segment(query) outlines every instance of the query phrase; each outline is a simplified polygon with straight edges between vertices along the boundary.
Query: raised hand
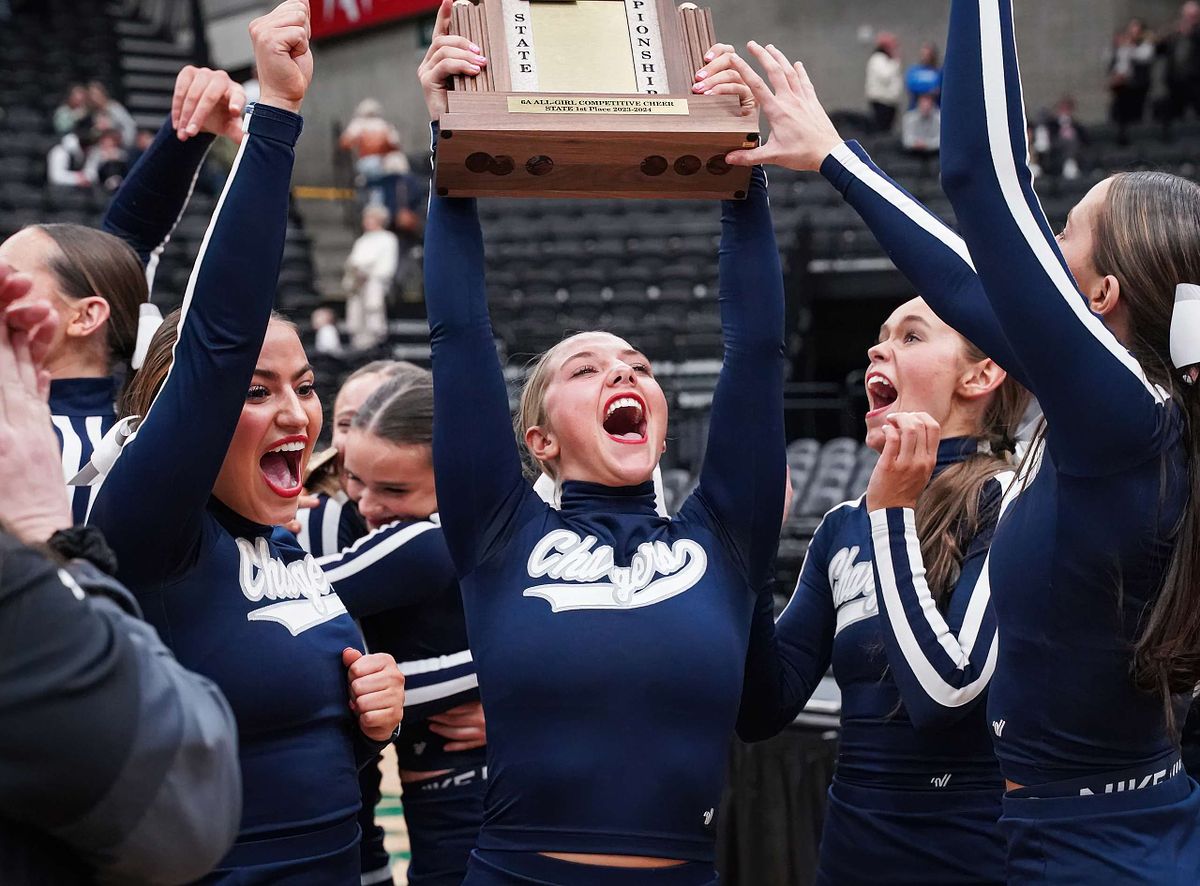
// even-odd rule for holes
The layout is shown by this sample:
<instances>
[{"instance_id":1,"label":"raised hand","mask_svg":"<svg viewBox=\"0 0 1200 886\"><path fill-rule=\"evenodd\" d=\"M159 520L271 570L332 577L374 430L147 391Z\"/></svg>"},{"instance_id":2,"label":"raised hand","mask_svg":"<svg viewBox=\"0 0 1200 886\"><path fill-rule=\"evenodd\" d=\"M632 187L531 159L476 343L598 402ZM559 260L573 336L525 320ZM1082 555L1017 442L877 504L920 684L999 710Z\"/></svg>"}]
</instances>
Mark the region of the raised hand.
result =
<instances>
[{"instance_id":1,"label":"raised hand","mask_svg":"<svg viewBox=\"0 0 1200 886\"><path fill-rule=\"evenodd\" d=\"M386 742L393 734L403 719L404 691L404 678L392 656L384 653L364 654L353 648L347 647L342 654L343 663L346 667L350 693L350 708L357 716L361 732L373 741Z\"/></svg>"},{"instance_id":2,"label":"raised hand","mask_svg":"<svg viewBox=\"0 0 1200 886\"><path fill-rule=\"evenodd\" d=\"M4 316L0 326L0 490L0 524L26 544L44 543L56 531L71 526L70 506L47 401L49 390L49 375L42 363L60 319L48 301L22 298L30 291L30 279L16 273L0 260L0 308Z\"/></svg>"},{"instance_id":3,"label":"raised hand","mask_svg":"<svg viewBox=\"0 0 1200 886\"><path fill-rule=\"evenodd\" d=\"M888 416L883 431L885 441L883 450L869 481L866 497L868 511L890 508L915 508L918 499L929 482L936 464L938 447L940 440L940 424L926 413L895 413Z\"/></svg>"},{"instance_id":4,"label":"raised hand","mask_svg":"<svg viewBox=\"0 0 1200 886\"><path fill-rule=\"evenodd\" d=\"M752 41L747 47L769 77L770 87L745 60L735 54L730 57L730 64L748 86L770 125L769 141L756 149L731 152L727 157L728 164L743 166L772 164L801 171L817 171L830 152L842 141L820 102L802 63L791 64L786 56L772 45L764 47Z\"/></svg>"},{"instance_id":5,"label":"raised hand","mask_svg":"<svg viewBox=\"0 0 1200 886\"><path fill-rule=\"evenodd\" d=\"M308 0L286 0L269 13L253 20L249 27L261 88L260 103L298 113L313 74L313 59L309 43L311 33L310 22L310 9Z\"/></svg>"},{"instance_id":6,"label":"raised hand","mask_svg":"<svg viewBox=\"0 0 1200 886\"><path fill-rule=\"evenodd\" d=\"M246 104L246 95L242 86L233 81L225 71L187 65L181 70L176 80L171 109L171 121L180 141L184 141L202 131L227 137L239 144L243 135L241 116Z\"/></svg>"},{"instance_id":7,"label":"raised hand","mask_svg":"<svg viewBox=\"0 0 1200 886\"><path fill-rule=\"evenodd\" d=\"M708 95L717 95L730 94L738 96L741 104L741 112L743 116L750 115L758 104L750 88L745 82L741 73L734 64L736 54L731 44L715 43L705 55L705 67L695 74L695 82L692 88L693 92Z\"/></svg>"},{"instance_id":8,"label":"raised hand","mask_svg":"<svg viewBox=\"0 0 1200 886\"><path fill-rule=\"evenodd\" d=\"M464 751L485 746L487 742L485 717L481 702L476 701L461 705L429 717L430 731L444 738L451 739L443 748L448 752Z\"/></svg>"},{"instance_id":9,"label":"raised hand","mask_svg":"<svg viewBox=\"0 0 1200 886\"><path fill-rule=\"evenodd\" d=\"M432 43L419 67L418 72L431 121L437 121L447 108L447 83L450 77L456 75L477 76L488 62L480 47L470 42L466 37L450 35L452 0L442 0L434 26Z\"/></svg>"}]
</instances>

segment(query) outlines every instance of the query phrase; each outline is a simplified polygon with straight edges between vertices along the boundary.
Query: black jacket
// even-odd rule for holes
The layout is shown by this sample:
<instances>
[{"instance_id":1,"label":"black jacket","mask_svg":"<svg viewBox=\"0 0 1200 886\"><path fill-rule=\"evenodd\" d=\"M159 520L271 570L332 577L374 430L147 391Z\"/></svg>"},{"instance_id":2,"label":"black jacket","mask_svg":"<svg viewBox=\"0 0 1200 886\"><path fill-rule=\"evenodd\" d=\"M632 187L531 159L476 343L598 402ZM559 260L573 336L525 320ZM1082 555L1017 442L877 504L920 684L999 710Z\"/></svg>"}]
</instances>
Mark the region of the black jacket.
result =
<instances>
[{"instance_id":1,"label":"black jacket","mask_svg":"<svg viewBox=\"0 0 1200 886\"><path fill-rule=\"evenodd\" d=\"M135 601L119 584L82 560L61 567L47 557L0 532L0 880L7 886L119 882L165 884L192 881L215 865L234 839L241 814L241 792L235 721L223 696L210 682L180 666L152 628L141 620Z\"/></svg>"}]
</instances>

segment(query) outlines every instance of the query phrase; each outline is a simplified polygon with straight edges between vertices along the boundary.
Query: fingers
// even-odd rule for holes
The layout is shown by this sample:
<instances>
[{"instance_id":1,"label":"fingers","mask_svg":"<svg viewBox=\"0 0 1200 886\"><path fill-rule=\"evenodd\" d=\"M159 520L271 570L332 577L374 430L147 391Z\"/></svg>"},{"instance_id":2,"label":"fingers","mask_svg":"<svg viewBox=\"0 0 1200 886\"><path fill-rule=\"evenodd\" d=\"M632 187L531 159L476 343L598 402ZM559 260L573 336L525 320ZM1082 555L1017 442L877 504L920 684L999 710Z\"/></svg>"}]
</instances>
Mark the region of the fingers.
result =
<instances>
[{"instance_id":1,"label":"fingers","mask_svg":"<svg viewBox=\"0 0 1200 886\"><path fill-rule=\"evenodd\" d=\"M692 88L694 93L709 94L714 87L725 84L735 84L745 88L747 95L751 94L749 87L745 85L739 72L731 66L727 69L714 72L705 69L709 76L697 81Z\"/></svg>"},{"instance_id":2,"label":"fingers","mask_svg":"<svg viewBox=\"0 0 1200 886\"><path fill-rule=\"evenodd\" d=\"M358 714L361 722L361 718L373 713L399 711L399 706L402 702L402 695L395 689L390 687L379 691L357 695L352 699L351 706Z\"/></svg>"},{"instance_id":3,"label":"fingers","mask_svg":"<svg viewBox=\"0 0 1200 886\"><path fill-rule=\"evenodd\" d=\"M298 508L309 509L318 507L320 503L320 496L314 495L302 494L298 499Z\"/></svg>"},{"instance_id":4,"label":"fingers","mask_svg":"<svg viewBox=\"0 0 1200 886\"><path fill-rule=\"evenodd\" d=\"M717 42L704 55L705 62L711 62L718 57L727 54L736 53L734 48L731 44Z\"/></svg>"},{"instance_id":5,"label":"fingers","mask_svg":"<svg viewBox=\"0 0 1200 886\"><path fill-rule=\"evenodd\" d=\"M224 78L214 76L210 78L195 102L188 116L187 111L187 101L184 108L185 131L188 136L195 136L200 130L202 125L218 103L225 103L228 85Z\"/></svg>"},{"instance_id":6,"label":"fingers","mask_svg":"<svg viewBox=\"0 0 1200 886\"><path fill-rule=\"evenodd\" d=\"M386 690L396 684L395 676L385 670L381 670L355 679L350 684L351 693L355 698L360 698L369 694Z\"/></svg>"},{"instance_id":7,"label":"fingers","mask_svg":"<svg viewBox=\"0 0 1200 886\"><path fill-rule=\"evenodd\" d=\"M704 66L701 70L696 72L694 80L701 81L710 77L717 73L733 69L733 59L736 55L730 47L730 51L721 54L715 57Z\"/></svg>"},{"instance_id":8,"label":"fingers","mask_svg":"<svg viewBox=\"0 0 1200 886\"><path fill-rule=\"evenodd\" d=\"M454 74L476 75L480 73L482 66L487 64L487 58L472 48L472 44L464 38L449 38L460 42L464 45L447 43L431 55L421 79L429 85L436 83L440 84Z\"/></svg>"},{"instance_id":9,"label":"fingers","mask_svg":"<svg viewBox=\"0 0 1200 886\"><path fill-rule=\"evenodd\" d=\"M450 35L450 30L452 18L452 0L442 0L438 10L433 31L433 35L435 39L439 37Z\"/></svg>"},{"instance_id":10,"label":"fingers","mask_svg":"<svg viewBox=\"0 0 1200 886\"><path fill-rule=\"evenodd\" d=\"M349 668L360 659L365 656L360 650L350 647L343 649L342 658L343 666Z\"/></svg>"},{"instance_id":11,"label":"fingers","mask_svg":"<svg viewBox=\"0 0 1200 886\"><path fill-rule=\"evenodd\" d=\"M774 95L771 90L754 69L743 59L735 53L731 58L731 63L740 75L742 80L751 90L754 97L760 106L766 110L774 101Z\"/></svg>"},{"instance_id":12,"label":"fingers","mask_svg":"<svg viewBox=\"0 0 1200 886\"><path fill-rule=\"evenodd\" d=\"M768 44L765 48L777 64L785 77L790 87L794 91L799 91L801 87L801 81L796 70L786 55L772 44Z\"/></svg>"},{"instance_id":13,"label":"fingers","mask_svg":"<svg viewBox=\"0 0 1200 886\"><path fill-rule=\"evenodd\" d=\"M17 272L6 262L0 259L0 307L9 305L27 295L32 286L32 278L28 275Z\"/></svg>"},{"instance_id":14,"label":"fingers","mask_svg":"<svg viewBox=\"0 0 1200 886\"><path fill-rule=\"evenodd\" d=\"M900 433L893 425L885 424L882 428L884 439L884 445L877 468L882 471L894 467L899 454L900 444Z\"/></svg>"},{"instance_id":15,"label":"fingers","mask_svg":"<svg viewBox=\"0 0 1200 886\"><path fill-rule=\"evenodd\" d=\"M475 749L486 746L486 738L482 738L477 740L456 742L447 742L444 746L445 751L451 753Z\"/></svg>"},{"instance_id":16,"label":"fingers","mask_svg":"<svg viewBox=\"0 0 1200 886\"><path fill-rule=\"evenodd\" d=\"M228 109L230 114L236 117L240 117L246 106L247 102L246 94L243 86L230 80L228 92Z\"/></svg>"},{"instance_id":17,"label":"fingers","mask_svg":"<svg viewBox=\"0 0 1200 886\"><path fill-rule=\"evenodd\" d=\"M348 669L348 676L352 681L368 675L387 670L391 670L399 675L399 671L392 656L385 653L374 653L360 656L347 665ZM348 648L343 654L343 662L345 663L346 653L352 650Z\"/></svg>"},{"instance_id":18,"label":"fingers","mask_svg":"<svg viewBox=\"0 0 1200 886\"><path fill-rule=\"evenodd\" d=\"M747 44L748 48L756 60L766 73L770 82L771 86L775 93L788 93L792 91L792 86L787 74L773 55L764 47L752 41Z\"/></svg>"},{"instance_id":19,"label":"fingers","mask_svg":"<svg viewBox=\"0 0 1200 886\"><path fill-rule=\"evenodd\" d=\"M172 127L178 134L182 128L181 122L184 103L193 82L200 70L193 65L187 65L182 69L177 77L172 98L171 113Z\"/></svg>"},{"instance_id":20,"label":"fingers","mask_svg":"<svg viewBox=\"0 0 1200 886\"><path fill-rule=\"evenodd\" d=\"M776 153L771 139L766 143L758 148L735 151L730 153L726 156L726 162L733 166L752 166L772 163L776 158Z\"/></svg>"}]
</instances>

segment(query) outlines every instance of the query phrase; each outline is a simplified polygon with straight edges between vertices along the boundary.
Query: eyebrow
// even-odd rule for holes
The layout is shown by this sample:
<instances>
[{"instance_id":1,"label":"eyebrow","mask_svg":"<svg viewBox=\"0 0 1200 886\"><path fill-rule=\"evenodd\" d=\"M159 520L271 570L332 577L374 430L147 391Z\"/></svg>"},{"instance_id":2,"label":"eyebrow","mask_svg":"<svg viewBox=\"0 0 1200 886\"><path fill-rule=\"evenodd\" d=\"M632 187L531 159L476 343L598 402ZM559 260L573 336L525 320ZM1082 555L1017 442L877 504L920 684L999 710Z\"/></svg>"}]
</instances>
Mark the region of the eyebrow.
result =
<instances>
[{"instance_id":1,"label":"eyebrow","mask_svg":"<svg viewBox=\"0 0 1200 886\"><path fill-rule=\"evenodd\" d=\"M256 367L254 371L254 375L263 377L269 380L276 381L280 379L280 374L273 371ZM306 364L303 368L296 372L292 377L293 382L314 371L311 364Z\"/></svg>"},{"instance_id":2,"label":"eyebrow","mask_svg":"<svg viewBox=\"0 0 1200 886\"><path fill-rule=\"evenodd\" d=\"M910 323L919 323L927 327L929 326L928 322L922 317L918 315L910 314L902 318L897 325L901 326ZM879 339L883 339L889 334L890 328L886 322L880 328L879 335Z\"/></svg>"}]
</instances>

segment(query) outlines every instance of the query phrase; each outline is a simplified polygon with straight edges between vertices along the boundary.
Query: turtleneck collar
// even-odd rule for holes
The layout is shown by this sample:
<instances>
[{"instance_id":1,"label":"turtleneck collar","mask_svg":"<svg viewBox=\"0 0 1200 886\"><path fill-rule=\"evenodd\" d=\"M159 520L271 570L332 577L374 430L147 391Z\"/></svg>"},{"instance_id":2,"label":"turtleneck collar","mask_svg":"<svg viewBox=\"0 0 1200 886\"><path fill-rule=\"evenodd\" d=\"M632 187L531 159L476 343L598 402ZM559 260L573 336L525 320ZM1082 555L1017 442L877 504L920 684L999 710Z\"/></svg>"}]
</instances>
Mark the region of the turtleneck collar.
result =
<instances>
[{"instance_id":1,"label":"turtleneck collar","mask_svg":"<svg viewBox=\"0 0 1200 886\"><path fill-rule=\"evenodd\" d=\"M273 526L257 523L237 513L220 501L214 496L210 496L208 505L214 516L228 532L236 537L250 538L255 537L270 537L274 530Z\"/></svg>"},{"instance_id":2,"label":"turtleneck collar","mask_svg":"<svg viewBox=\"0 0 1200 886\"><path fill-rule=\"evenodd\" d=\"M980 442L979 438L971 437L955 437L941 440L939 444L934 474L939 473L946 468L964 460L970 456L979 452Z\"/></svg>"},{"instance_id":3,"label":"turtleneck collar","mask_svg":"<svg viewBox=\"0 0 1200 886\"><path fill-rule=\"evenodd\" d=\"M632 486L618 487L583 481L566 481L562 484L561 509L562 514L578 514L593 512L657 515L654 485L652 481Z\"/></svg>"},{"instance_id":4,"label":"turtleneck collar","mask_svg":"<svg viewBox=\"0 0 1200 886\"><path fill-rule=\"evenodd\" d=\"M109 414L115 415L115 402L117 394L117 379L110 377L84 377L57 379L51 381L49 399L51 412L56 415L66 415L89 416Z\"/></svg>"}]
</instances>

